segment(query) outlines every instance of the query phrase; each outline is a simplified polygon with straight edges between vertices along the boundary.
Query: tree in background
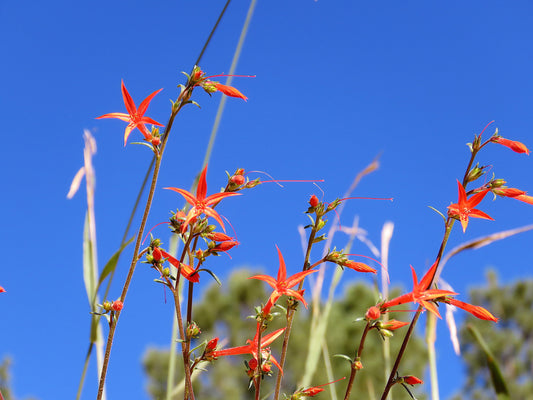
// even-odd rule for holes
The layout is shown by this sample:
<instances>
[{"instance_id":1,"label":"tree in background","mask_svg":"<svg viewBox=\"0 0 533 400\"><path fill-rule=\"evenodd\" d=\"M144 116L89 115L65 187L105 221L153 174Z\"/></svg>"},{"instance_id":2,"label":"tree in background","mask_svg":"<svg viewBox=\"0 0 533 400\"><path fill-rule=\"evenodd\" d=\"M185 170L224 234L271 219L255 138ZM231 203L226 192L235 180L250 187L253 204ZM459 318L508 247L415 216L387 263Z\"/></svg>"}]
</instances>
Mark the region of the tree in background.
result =
<instances>
[{"instance_id":1,"label":"tree in background","mask_svg":"<svg viewBox=\"0 0 533 400\"><path fill-rule=\"evenodd\" d=\"M264 283L246 278L252 275L249 271L241 270L231 274L227 288L214 284L203 293L202 300L197 304L193 318L202 330L202 341L216 336L220 337L219 348L225 339L224 348L242 345L253 335L255 320L246 318L254 314L250 304L259 305L268 297ZM326 342L335 379L350 375L350 365L344 358L331 356L341 353L353 358L354 348L359 342L365 323L356 319L364 316L368 308L376 303L376 294L368 284L358 282L347 285L342 296L333 305ZM209 400L236 399L253 399L254 393L248 390L248 378L246 374L245 358L240 356L218 358L214 363L204 365L210 374L198 374L194 383L198 398ZM365 345L365 354L361 360L364 367L357 377L353 393L367 399L378 398L386 380L383 364L383 340L374 329ZM284 370L285 382L298 382L305 367L311 309L305 311L302 307L295 321L291 344ZM154 400L165 400L169 353L165 350L149 349L144 356L144 368L148 378L148 391ZM409 343L409 354L402 362L400 370L423 376L427 358L424 343L419 337ZM313 386L329 382L324 368L319 368L313 379ZM392 392L395 400L411 399L408 393L399 386ZM338 398L343 399L346 381L335 383ZM283 318L283 314L269 324L272 330L282 327ZM274 378L266 380L264 394L268 395L273 388L275 382ZM392 355L396 353L401 341L390 339ZM271 346L273 355L278 357L280 344L275 342ZM289 395L299 388L285 386L282 390ZM397 319L407 318L409 314L398 313L393 317ZM330 398L329 386L319 397ZM176 383L183 377L182 370L176 372ZM401 291L393 290L390 297L396 296ZM423 395L416 395L419 400L425 399Z\"/></svg>"},{"instance_id":2,"label":"tree in background","mask_svg":"<svg viewBox=\"0 0 533 400\"><path fill-rule=\"evenodd\" d=\"M499 319L498 324L491 324L468 315L460 330L461 352L466 365L466 380L460 394L453 399L476 399L483 400L496 398L487 364L486 356L467 328L468 323L473 325L479 332L488 346L500 368L509 391L511 399L524 400L533 400L533 279L526 279L504 285L499 285L496 272L492 270L487 273L488 286L472 289L470 295L472 303L481 305L491 310Z\"/></svg>"}]
</instances>

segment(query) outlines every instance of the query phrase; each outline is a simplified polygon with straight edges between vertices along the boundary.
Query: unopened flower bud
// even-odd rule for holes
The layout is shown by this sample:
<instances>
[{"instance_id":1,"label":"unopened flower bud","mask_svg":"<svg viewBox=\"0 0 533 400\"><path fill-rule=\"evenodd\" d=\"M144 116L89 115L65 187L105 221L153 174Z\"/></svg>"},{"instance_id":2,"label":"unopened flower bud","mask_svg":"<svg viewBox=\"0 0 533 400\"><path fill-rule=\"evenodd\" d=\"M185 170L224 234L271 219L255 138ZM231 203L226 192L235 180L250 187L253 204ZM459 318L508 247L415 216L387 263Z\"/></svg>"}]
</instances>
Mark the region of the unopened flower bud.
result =
<instances>
[{"instance_id":1,"label":"unopened flower bud","mask_svg":"<svg viewBox=\"0 0 533 400\"><path fill-rule=\"evenodd\" d=\"M115 311L121 311L123 308L123 302L119 300L117 300L112 303L112 309Z\"/></svg>"},{"instance_id":2,"label":"unopened flower bud","mask_svg":"<svg viewBox=\"0 0 533 400\"><path fill-rule=\"evenodd\" d=\"M201 332L201 331L197 324L193 321L191 321L187 327L186 332L186 337L189 339L197 337Z\"/></svg>"},{"instance_id":3,"label":"unopened flower bud","mask_svg":"<svg viewBox=\"0 0 533 400\"><path fill-rule=\"evenodd\" d=\"M245 179L243 175L233 175L230 179L231 182L236 185L239 186L243 185L245 183Z\"/></svg>"},{"instance_id":4,"label":"unopened flower bud","mask_svg":"<svg viewBox=\"0 0 533 400\"><path fill-rule=\"evenodd\" d=\"M422 384L423 382L422 380L414 376L410 375L402 377L404 383L406 383L410 385Z\"/></svg>"},{"instance_id":5,"label":"unopened flower bud","mask_svg":"<svg viewBox=\"0 0 533 400\"><path fill-rule=\"evenodd\" d=\"M361 361L360 360L356 360L353 365L354 365L354 369L359 370L363 369L363 365Z\"/></svg>"},{"instance_id":6,"label":"unopened flower bud","mask_svg":"<svg viewBox=\"0 0 533 400\"><path fill-rule=\"evenodd\" d=\"M367 311L365 315L365 319L368 321L374 320L378 319L381 315L380 309L378 307L374 306L371 306Z\"/></svg>"},{"instance_id":7,"label":"unopened flower bud","mask_svg":"<svg viewBox=\"0 0 533 400\"><path fill-rule=\"evenodd\" d=\"M161 260L162 256L161 249L160 251L159 247L155 247L152 251L152 254L153 260L157 262Z\"/></svg>"},{"instance_id":8,"label":"unopened flower bud","mask_svg":"<svg viewBox=\"0 0 533 400\"><path fill-rule=\"evenodd\" d=\"M310 206L314 208L318 206L319 202L319 200L317 196L316 195L312 195L310 198L309 202Z\"/></svg>"}]
</instances>

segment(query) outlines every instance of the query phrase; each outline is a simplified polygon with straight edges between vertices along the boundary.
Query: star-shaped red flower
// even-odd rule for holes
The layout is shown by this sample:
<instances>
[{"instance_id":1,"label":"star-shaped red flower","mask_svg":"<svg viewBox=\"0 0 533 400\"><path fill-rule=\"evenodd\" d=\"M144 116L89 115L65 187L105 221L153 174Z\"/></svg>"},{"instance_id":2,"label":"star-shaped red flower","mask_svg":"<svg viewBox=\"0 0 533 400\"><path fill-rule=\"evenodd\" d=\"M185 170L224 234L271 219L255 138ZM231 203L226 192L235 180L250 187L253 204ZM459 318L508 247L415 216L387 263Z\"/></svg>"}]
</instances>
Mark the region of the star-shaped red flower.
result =
<instances>
[{"instance_id":1,"label":"star-shaped red flower","mask_svg":"<svg viewBox=\"0 0 533 400\"><path fill-rule=\"evenodd\" d=\"M239 195L241 193L225 193L225 192L213 194L207 197L206 198L207 187L206 180L207 164L201 174L197 188L196 197L188 191L180 188L168 187L164 189L172 190L182 195L185 199L192 207L189 211L184 222L183 223L181 229L182 233L186 232L187 227L191 220L202 214L212 217L219 223L225 232L224 224L219 214L210 206L216 204L224 198Z\"/></svg>"},{"instance_id":2,"label":"star-shaped red flower","mask_svg":"<svg viewBox=\"0 0 533 400\"><path fill-rule=\"evenodd\" d=\"M145 125L147 123L159 126L163 126L162 124L144 115L150 102L156 94L160 92L162 89L155 91L142 101L138 109L132 99L122 80L121 83L121 88L125 105L128 112L128 114L122 113L109 113L96 118L96 119L111 118L116 118L129 123L125 130L124 141L125 146L129 136L133 129L138 128L142 133L147 141L151 141L153 139L150 132Z\"/></svg>"},{"instance_id":3,"label":"star-shaped red flower","mask_svg":"<svg viewBox=\"0 0 533 400\"><path fill-rule=\"evenodd\" d=\"M256 334L252 340L246 340L247 345L230 348L228 349L216 350L210 353L211 356L215 358L222 356L232 355L247 354L251 354L256 360L258 357L257 353L258 343L258 335L256 331ZM281 335L286 328L281 328L261 338L261 349L263 350L272 343L275 339ZM270 356L270 360L281 371L281 367L277 361L273 356Z\"/></svg>"},{"instance_id":4,"label":"star-shaped red flower","mask_svg":"<svg viewBox=\"0 0 533 400\"><path fill-rule=\"evenodd\" d=\"M411 302L417 303L440 318L441 318L436 305L433 301L435 299L458 294L454 292L446 290L432 289L428 289L435 273L438 264L436 261L429 270L419 282L418 282L416 273L413 267L411 266L413 278L413 290L409 293L402 295L384 303L380 307L382 312L383 312L394 306Z\"/></svg>"},{"instance_id":5,"label":"star-shaped red flower","mask_svg":"<svg viewBox=\"0 0 533 400\"><path fill-rule=\"evenodd\" d=\"M485 196L491 189L486 189L473 195L468 200L465 190L460 182L457 180L459 193L458 198L458 203L448 206L448 214L453 217L457 217L460 221L463 228L463 232L465 232L468 224L469 217L481 218L490 220L494 219L482 211L473 208L478 205Z\"/></svg>"},{"instance_id":6,"label":"star-shaped red flower","mask_svg":"<svg viewBox=\"0 0 533 400\"><path fill-rule=\"evenodd\" d=\"M291 289L301 281L308 275L318 271L316 270L312 270L302 271L287 278L286 273L286 266L281 252L277 246L276 246L279 258L279 267L277 276L277 280L267 275L257 275L249 278L252 279L258 279L264 281L274 289L268 301L263 310L264 315L269 313L271 308L282 295L292 296L303 303L306 308L308 306L303 297L303 290L299 291Z\"/></svg>"}]
</instances>

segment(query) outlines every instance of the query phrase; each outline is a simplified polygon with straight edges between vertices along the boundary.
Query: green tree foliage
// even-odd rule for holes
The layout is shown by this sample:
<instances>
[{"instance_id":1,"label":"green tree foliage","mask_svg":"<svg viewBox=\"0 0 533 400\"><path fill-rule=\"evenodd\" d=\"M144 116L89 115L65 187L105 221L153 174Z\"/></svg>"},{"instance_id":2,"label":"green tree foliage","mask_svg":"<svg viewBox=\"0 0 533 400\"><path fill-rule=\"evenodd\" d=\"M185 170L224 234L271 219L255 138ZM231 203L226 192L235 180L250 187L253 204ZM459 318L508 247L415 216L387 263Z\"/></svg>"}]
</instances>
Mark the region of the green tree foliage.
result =
<instances>
[{"instance_id":1,"label":"green tree foliage","mask_svg":"<svg viewBox=\"0 0 533 400\"><path fill-rule=\"evenodd\" d=\"M460 330L461 352L466 364L466 380L460 394L455 399L468 399L483 400L496 398L485 356L482 350L467 329L467 323L475 326L489 347L501 370L510 393L511 400L533 400L533 279L522 280L505 285L499 285L495 271L488 271L488 286L471 290L470 295L472 304L481 305L491 311L500 321L495 324L468 316Z\"/></svg>"},{"instance_id":2,"label":"green tree foliage","mask_svg":"<svg viewBox=\"0 0 533 400\"><path fill-rule=\"evenodd\" d=\"M232 274L225 288L214 284L204 292L201 301L195 305L193 318L202 329L201 341L208 340L216 336L224 348L242 345L254 336L255 320L248 317L255 313L251 307L266 302L268 295L266 285L260 281L247 279L252 273L242 270ZM326 340L335 380L350 374L350 365L346 360L332 355L341 354L353 357L364 327L364 321L354 321L363 316L368 308L375 304L376 292L366 283L354 283L347 286L343 295L333 304ZM238 400L253 399L253 391L248 390L248 379L244 362L250 360L244 356L219 357L215 362L203 366L208 372L195 372L195 391L197 399L208 400L234 399ZM383 340L374 329L367 339L362 359L364 367L357 376L352 398L370 399L379 398L386 379L383 364ZM305 367L311 311L299 306L290 341L289 351L284 371L284 392L289 395L293 393ZM148 389L154 400L165 400L168 361L169 356L166 351L151 349L144 356L144 367L149 380ZM408 352L400 368L401 374L423 376L426 359L426 351L422 340L416 337L409 343ZM277 371L274 366L274 375L263 383L262 395L266 396L273 391ZM313 378L313 386L329 382L324 368L320 367ZM284 316L283 309L278 309L280 315L269 324L268 332L283 326ZM411 399L406 391L400 385L392 391L395 400ZM399 331L391 340L391 354L396 354L403 336ZM346 381L335 383L336 393L341 400L344 396ZM279 359L281 340L279 339L271 345L273 355ZM409 313L397 313L393 318L404 319L409 317ZM315 398L330 398L329 388ZM178 371L176 381L180 382L182 371ZM400 292L396 289L390 296L395 296ZM419 400L425 399L423 395L416 395ZM283 297L279 303L284 304Z\"/></svg>"}]
</instances>

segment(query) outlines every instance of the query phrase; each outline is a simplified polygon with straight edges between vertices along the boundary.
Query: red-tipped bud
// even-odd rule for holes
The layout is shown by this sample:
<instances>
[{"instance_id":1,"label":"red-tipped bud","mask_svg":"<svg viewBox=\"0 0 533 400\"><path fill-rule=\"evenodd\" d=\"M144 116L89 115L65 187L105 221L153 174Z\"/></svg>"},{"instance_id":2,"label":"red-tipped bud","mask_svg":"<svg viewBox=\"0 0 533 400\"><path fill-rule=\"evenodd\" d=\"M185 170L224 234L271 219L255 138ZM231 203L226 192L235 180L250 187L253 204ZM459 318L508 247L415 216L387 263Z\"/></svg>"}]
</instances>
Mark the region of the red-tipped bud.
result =
<instances>
[{"instance_id":1,"label":"red-tipped bud","mask_svg":"<svg viewBox=\"0 0 533 400\"><path fill-rule=\"evenodd\" d=\"M123 302L119 300L117 300L113 302L111 308L115 311L121 311L123 308Z\"/></svg>"},{"instance_id":2,"label":"red-tipped bud","mask_svg":"<svg viewBox=\"0 0 533 400\"><path fill-rule=\"evenodd\" d=\"M154 261L160 261L162 257L162 255L161 250L157 247L155 247L152 251L152 256Z\"/></svg>"},{"instance_id":3,"label":"red-tipped bud","mask_svg":"<svg viewBox=\"0 0 533 400\"><path fill-rule=\"evenodd\" d=\"M233 175L230 179L231 182L236 185L240 186L244 184L245 183L245 179L243 175Z\"/></svg>"},{"instance_id":4,"label":"red-tipped bud","mask_svg":"<svg viewBox=\"0 0 533 400\"><path fill-rule=\"evenodd\" d=\"M364 272L377 273L377 270L363 263L350 260L349 260L342 264L344 266L359 272Z\"/></svg>"},{"instance_id":5,"label":"red-tipped bud","mask_svg":"<svg viewBox=\"0 0 533 400\"><path fill-rule=\"evenodd\" d=\"M422 380L414 376L410 375L402 377L404 383L406 383L410 385L422 384L423 382Z\"/></svg>"},{"instance_id":6,"label":"red-tipped bud","mask_svg":"<svg viewBox=\"0 0 533 400\"><path fill-rule=\"evenodd\" d=\"M353 365L354 365L354 369L356 370L360 370L364 368L362 362L360 360L356 360Z\"/></svg>"},{"instance_id":7,"label":"red-tipped bud","mask_svg":"<svg viewBox=\"0 0 533 400\"><path fill-rule=\"evenodd\" d=\"M219 91L228 96L240 98L246 101L247 101L247 97L243 95L240 91L233 87L225 85L218 83L214 83L215 88Z\"/></svg>"},{"instance_id":8,"label":"red-tipped bud","mask_svg":"<svg viewBox=\"0 0 533 400\"><path fill-rule=\"evenodd\" d=\"M520 195L513 198L516 199L526 203L531 204L533 205L533 196L525 195Z\"/></svg>"},{"instance_id":9,"label":"red-tipped bud","mask_svg":"<svg viewBox=\"0 0 533 400\"><path fill-rule=\"evenodd\" d=\"M201 331L198 325L193 321L191 321L187 327L186 332L186 336L188 339L195 338L201 333Z\"/></svg>"},{"instance_id":10,"label":"red-tipped bud","mask_svg":"<svg viewBox=\"0 0 533 400\"><path fill-rule=\"evenodd\" d=\"M386 322L381 323L380 327L383 329L389 330L395 330L410 324L407 322L400 321L393 319Z\"/></svg>"},{"instance_id":11,"label":"red-tipped bud","mask_svg":"<svg viewBox=\"0 0 533 400\"><path fill-rule=\"evenodd\" d=\"M371 306L367 311L365 315L365 318L367 321L376 320L381 316L381 312L379 308L375 306Z\"/></svg>"},{"instance_id":12,"label":"red-tipped bud","mask_svg":"<svg viewBox=\"0 0 533 400\"><path fill-rule=\"evenodd\" d=\"M212 232L208 234L207 233L206 237L216 242L221 242L234 240L235 239L223 233L217 232Z\"/></svg>"},{"instance_id":13,"label":"red-tipped bud","mask_svg":"<svg viewBox=\"0 0 533 400\"><path fill-rule=\"evenodd\" d=\"M319 202L319 200L317 196L316 195L312 195L310 198L309 202L310 206L314 208L318 206Z\"/></svg>"},{"instance_id":14,"label":"red-tipped bud","mask_svg":"<svg viewBox=\"0 0 533 400\"><path fill-rule=\"evenodd\" d=\"M513 198L521 195L525 195L526 193L527 192L514 188L500 188L496 189L492 189L493 193L499 196L507 197L511 197Z\"/></svg>"},{"instance_id":15,"label":"red-tipped bud","mask_svg":"<svg viewBox=\"0 0 533 400\"><path fill-rule=\"evenodd\" d=\"M218 342L218 337L212 339L207 343L205 351L211 351L216 349Z\"/></svg>"},{"instance_id":16,"label":"red-tipped bud","mask_svg":"<svg viewBox=\"0 0 533 400\"><path fill-rule=\"evenodd\" d=\"M236 246L240 244L238 241L226 241L218 244L211 250L216 251L223 251L221 252L227 251Z\"/></svg>"}]
</instances>

